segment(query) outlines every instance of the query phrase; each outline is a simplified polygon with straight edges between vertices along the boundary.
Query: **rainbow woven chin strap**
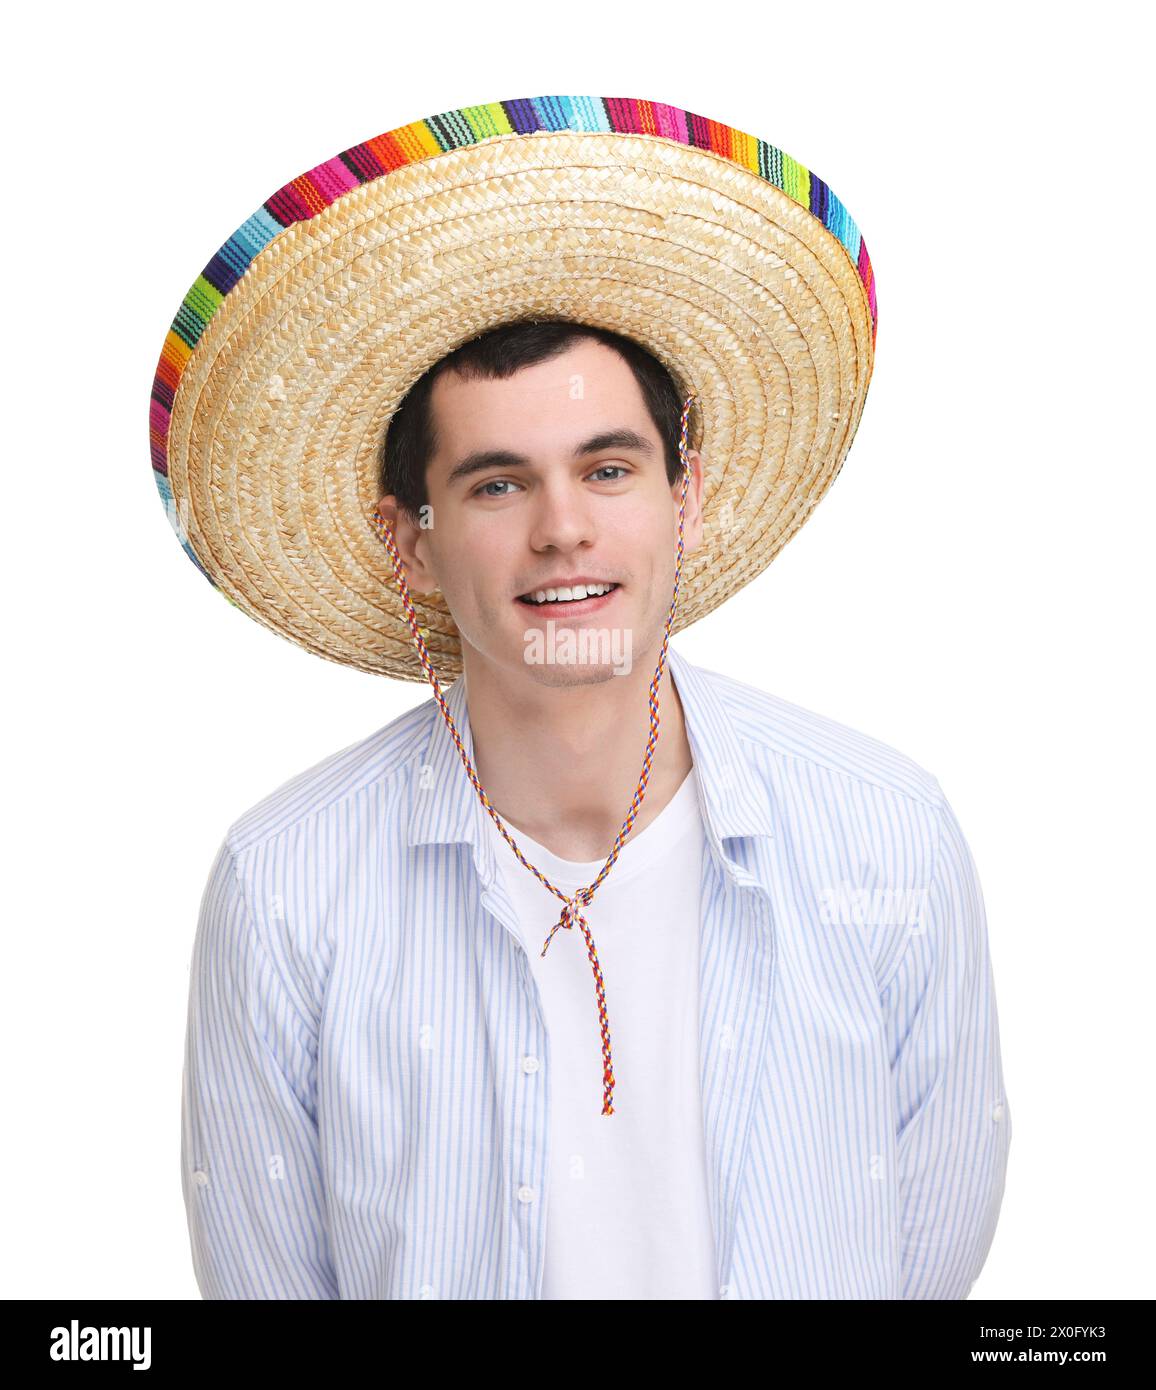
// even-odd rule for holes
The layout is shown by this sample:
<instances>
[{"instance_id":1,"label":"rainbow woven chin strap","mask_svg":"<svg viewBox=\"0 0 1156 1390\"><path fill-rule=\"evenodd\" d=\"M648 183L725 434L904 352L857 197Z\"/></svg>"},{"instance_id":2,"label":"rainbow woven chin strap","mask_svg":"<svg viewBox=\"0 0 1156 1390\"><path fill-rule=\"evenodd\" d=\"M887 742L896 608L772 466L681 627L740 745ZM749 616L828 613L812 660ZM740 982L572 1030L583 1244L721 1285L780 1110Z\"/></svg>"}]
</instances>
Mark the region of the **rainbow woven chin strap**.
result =
<instances>
[{"instance_id":1,"label":"rainbow woven chin strap","mask_svg":"<svg viewBox=\"0 0 1156 1390\"><path fill-rule=\"evenodd\" d=\"M594 977L602 1047L604 1081L602 1115L612 1115L614 1080L604 984L592 935L580 906L587 906L616 860L644 799L660 725L658 689L664 671L671 626L676 610L684 549L685 504L691 473L686 446L689 412L695 394L686 397L681 414L679 454L682 466L682 491L680 500L676 570L671 601L656 669L649 691L650 729L640 779L628 812L607 861L592 884L569 897L524 857L490 802L467 753L447 705L424 642L411 599L405 571L391 525L375 507L370 518L373 529L388 548L419 659L470 780L496 826L520 862L564 903L560 918L547 935L541 954L543 958L555 933L561 928L571 929L576 923L584 935Z\"/></svg>"}]
</instances>

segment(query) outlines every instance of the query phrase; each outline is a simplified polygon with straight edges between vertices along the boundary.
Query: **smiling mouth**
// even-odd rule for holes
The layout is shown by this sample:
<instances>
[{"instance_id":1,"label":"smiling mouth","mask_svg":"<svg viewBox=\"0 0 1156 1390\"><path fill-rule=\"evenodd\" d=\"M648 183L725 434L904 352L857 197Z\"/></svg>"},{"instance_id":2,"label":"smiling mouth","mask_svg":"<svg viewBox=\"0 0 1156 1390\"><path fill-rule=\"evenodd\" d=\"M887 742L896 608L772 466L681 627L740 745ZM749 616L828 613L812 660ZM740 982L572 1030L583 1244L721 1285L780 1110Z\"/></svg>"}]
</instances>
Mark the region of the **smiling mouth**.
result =
<instances>
[{"instance_id":1,"label":"smiling mouth","mask_svg":"<svg viewBox=\"0 0 1156 1390\"><path fill-rule=\"evenodd\" d=\"M620 587L617 583L580 585L569 588L550 588L531 591L518 597L517 602L536 608L566 609L575 604L580 604L608 596Z\"/></svg>"}]
</instances>

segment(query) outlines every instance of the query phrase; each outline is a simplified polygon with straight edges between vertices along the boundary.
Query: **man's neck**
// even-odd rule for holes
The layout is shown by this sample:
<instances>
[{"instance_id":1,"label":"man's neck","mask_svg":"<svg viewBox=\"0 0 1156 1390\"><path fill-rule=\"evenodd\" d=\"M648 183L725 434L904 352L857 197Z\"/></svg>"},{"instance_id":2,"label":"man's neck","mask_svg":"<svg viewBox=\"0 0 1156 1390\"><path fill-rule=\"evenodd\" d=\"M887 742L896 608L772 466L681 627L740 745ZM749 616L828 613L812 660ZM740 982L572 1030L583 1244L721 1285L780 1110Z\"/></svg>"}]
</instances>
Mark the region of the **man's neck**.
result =
<instances>
[{"instance_id":1,"label":"man's neck","mask_svg":"<svg viewBox=\"0 0 1156 1390\"><path fill-rule=\"evenodd\" d=\"M626 673L592 684L552 687L510 674L468 651L465 656L466 692L476 771L491 803L516 836L517 828L562 859L590 862L608 856L637 789L650 731L649 688L657 661L657 649ZM629 833L631 840L666 807L693 766L682 707L673 679L668 659L658 691L660 726L644 799Z\"/></svg>"}]
</instances>

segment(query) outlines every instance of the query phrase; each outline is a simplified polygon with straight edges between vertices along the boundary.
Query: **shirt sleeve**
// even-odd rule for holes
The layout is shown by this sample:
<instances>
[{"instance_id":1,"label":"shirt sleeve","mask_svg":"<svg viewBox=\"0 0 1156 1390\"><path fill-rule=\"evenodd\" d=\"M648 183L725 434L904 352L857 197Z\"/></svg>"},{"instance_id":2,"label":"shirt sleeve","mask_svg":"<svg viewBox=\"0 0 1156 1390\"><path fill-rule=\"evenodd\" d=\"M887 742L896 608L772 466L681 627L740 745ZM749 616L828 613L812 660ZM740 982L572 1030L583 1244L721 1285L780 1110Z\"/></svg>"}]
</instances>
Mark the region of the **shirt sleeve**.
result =
<instances>
[{"instance_id":1,"label":"shirt sleeve","mask_svg":"<svg viewBox=\"0 0 1156 1390\"><path fill-rule=\"evenodd\" d=\"M290 990L249 910L227 837L215 858L203 896L193 952L182 1089L182 1182L196 1281L204 1299L335 1299L340 1297L329 1248L316 1109L316 1026Z\"/></svg>"},{"instance_id":2,"label":"shirt sleeve","mask_svg":"<svg viewBox=\"0 0 1156 1390\"><path fill-rule=\"evenodd\" d=\"M965 1299L987 1258L1001 1208L1011 1136L1011 1116L1004 1088L995 994L984 904L974 862L955 815L940 790L938 851L927 896L896 970L883 993L897 1115L897 1161L901 1299Z\"/></svg>"}]
</instances>

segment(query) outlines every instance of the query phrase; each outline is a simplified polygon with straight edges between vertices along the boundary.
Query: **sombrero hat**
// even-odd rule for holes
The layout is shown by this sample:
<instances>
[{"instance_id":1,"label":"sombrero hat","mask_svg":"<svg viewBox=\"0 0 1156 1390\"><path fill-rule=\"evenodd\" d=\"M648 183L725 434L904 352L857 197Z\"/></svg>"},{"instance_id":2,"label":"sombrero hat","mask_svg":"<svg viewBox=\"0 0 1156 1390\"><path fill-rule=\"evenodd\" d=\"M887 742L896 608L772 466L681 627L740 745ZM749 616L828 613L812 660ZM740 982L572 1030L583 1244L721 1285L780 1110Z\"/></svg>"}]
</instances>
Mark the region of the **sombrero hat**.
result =
<instances>
[{"instance_id":1,"label":"sombrero hat","mask_svg":"<svg viewBox=\"0 0 1156 1390\"><path fill-rule=\"evenodd\" d=\"M391 417L412 385L446 353L495 326L533 318L569 319L626 334L654 354L695 402L688 428L706 466L703 544L685 560L675 632L704 616L765 569L837 477L858 426L873 367L877 314L871 262L858 228L829 186L790 156L754 136L679 108L641 99L551 96L506 101L440 113L355 145L281 187L221 246L189 289L165 338L149 404L153 477L182 544L209 581L255 620L328 660L405 679L426 680L388 557L369 519L378 499L381 448ZM441 594L413 596L425 644L438 670L451 678L462 670L459 638Z\"/></svg>"}]
</instances>

